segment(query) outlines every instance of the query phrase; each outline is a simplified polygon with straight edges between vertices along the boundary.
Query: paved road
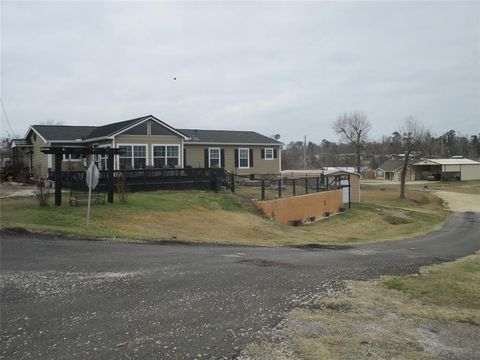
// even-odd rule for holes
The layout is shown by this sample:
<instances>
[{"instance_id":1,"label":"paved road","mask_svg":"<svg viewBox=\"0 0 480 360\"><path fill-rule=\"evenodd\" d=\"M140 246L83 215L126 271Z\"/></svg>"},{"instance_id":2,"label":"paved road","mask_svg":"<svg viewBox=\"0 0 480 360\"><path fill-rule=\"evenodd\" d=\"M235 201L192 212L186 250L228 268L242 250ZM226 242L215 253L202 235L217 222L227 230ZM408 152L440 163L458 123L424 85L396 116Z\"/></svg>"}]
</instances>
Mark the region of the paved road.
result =
<instances>
[{"instance_id":1,"label":"paved road","mask_svg":"<svg viewBox=\"0 0 480 360\"><path fill-rule=\"evenodd\" d=\"M462 257L480 249L480 213L453 214L443 228L426 236L407 240L338 248L270 248L233 246L153 245L40 237L27 234L3 234L1 241L2 302L1 315L1 356L6 359L132 359L203 359L234 358L246 344L266 336L286 311L317 293L326 291L343 279L369 279L384 274L406 274L416 272L420 266Z\"/></svg>"}]
</instances>

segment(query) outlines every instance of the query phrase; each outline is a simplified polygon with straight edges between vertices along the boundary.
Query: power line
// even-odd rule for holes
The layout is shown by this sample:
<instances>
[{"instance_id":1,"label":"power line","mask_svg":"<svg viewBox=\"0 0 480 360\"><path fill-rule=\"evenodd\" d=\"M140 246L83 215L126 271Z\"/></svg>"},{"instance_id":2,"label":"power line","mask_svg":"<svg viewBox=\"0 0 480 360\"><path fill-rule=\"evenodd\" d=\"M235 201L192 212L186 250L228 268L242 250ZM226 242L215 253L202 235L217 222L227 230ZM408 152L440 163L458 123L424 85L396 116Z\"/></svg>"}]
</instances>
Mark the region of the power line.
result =
<instances>
[{"instance_id":1,"label":"power line","mask_svg":"<svg viewBox=\"0 0 480 360\"><path fill-rule=\"evenodd\" d=\"M0 97L0 104L1 102L3 112L6 120L11 132L10 136L13 136L14 132L7 115L4 104L2 99Z\"/></svg>"}]
</instances>

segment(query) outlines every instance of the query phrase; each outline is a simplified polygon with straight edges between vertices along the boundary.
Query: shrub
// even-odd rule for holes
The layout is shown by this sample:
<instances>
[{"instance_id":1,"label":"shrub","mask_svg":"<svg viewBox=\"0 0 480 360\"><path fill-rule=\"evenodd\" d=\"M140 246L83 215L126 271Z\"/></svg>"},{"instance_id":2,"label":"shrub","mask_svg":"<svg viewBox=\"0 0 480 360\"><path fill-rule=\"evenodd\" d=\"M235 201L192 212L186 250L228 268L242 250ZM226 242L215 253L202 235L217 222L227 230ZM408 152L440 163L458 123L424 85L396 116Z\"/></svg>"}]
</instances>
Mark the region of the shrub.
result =
<instances>
[{"instance_id":1,"label":"shrub","mask_svg":"<svg viewBox=\"0 0 480 360\"><path fill-rule=\"evenodd\" d=\"M35 195L38 202L39 206L43 207L48 205L52 189L51 182L46 183L44 180L40 179L39 178L36 182Z\"/></svg>"}]
</instances>

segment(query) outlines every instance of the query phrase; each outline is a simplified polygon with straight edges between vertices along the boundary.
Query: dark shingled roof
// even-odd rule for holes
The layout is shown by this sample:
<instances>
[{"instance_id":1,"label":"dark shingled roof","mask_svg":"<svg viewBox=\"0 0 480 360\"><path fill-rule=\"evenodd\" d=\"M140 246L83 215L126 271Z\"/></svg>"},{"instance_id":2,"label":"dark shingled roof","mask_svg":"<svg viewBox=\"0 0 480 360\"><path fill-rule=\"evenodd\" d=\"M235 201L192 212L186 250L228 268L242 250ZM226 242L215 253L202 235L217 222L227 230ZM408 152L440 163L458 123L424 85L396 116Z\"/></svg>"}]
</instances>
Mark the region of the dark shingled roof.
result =
<instances>
[{"instance_id":1,"label":"dark shingled roof","mask_svg":"<svg viewBox=\"0 0 480 360\"><path fill-rule=\"evenodd\" d=\"M252 131L215 130L206 130L184 129L180 129L178 130L187 135L192 139L187 141L187 143L228 143L251 144L259 143L277 145L282 145L282 143L276 140Z\"/></svg>"},{"instance_id":2,"label":"dark shingled roof","mask_svg":"<svg viewBox=\"0 0 480 360\"><path fill-rule=\"evenodd\" d=\"M403 166L403 160L387 160L379 166L379 169L381 169L387 172L392 172L397 169Z\"/></svg>"},{"instance_id":3,"label":"dark shingled roof","mask_svg":"<svg viewBox=\"0 0 480 360\"><path fill-rule=\"evenodd\" d=\"M120 122L113 123L95 128L89 135L88 138L92 139L93 138L97 138L110 136L115 133L132 125L145 119L153 116L150 115L141 117Z\"/></svg>"},{"instance_id":4,"label":"dark shingled roof","mask_svg":"<svg viewBox=\"0 0 480 360\"><path fill-rule=\"evenodd\" d=\"M74 126L52 125L33 125L32 128L34 129L43 137L48 141L54 141L63 140L74 141L77 139L83 139L89 135L96 127L92 126Z\"/></svg>"},{"instance_id":5,"label":"dark shingled roof","mask_svg":"<svg viewBox=\"0 0 480 360\"><path fill-rule=\"evenodd\" d=\"M32 144L29 140L25 139L12 139L12 144L15 143L15 146L20 147L25 147L32 146Z\"/></svg>"},{"instance_id":6,"label":"dark shingled roof","mask_svg":"<svg viewBox=\"0 0 480 360\"><path fill-rule=\"evenodd\" d=\"M137 118L101 126L70 126L48 125L37 125L31 126L48 141L57 141L61 140L72 141L79 139L86 140L111 136L127 128L148 118L153 118L167 126L169 126L151 115L148 115ZM252 131L213 130L175 129L179 133L191 138L187 143L217 143L256 144L260 143L263 144L282 145L282 143L274 139L262 135Z\"/></svg>"}]
</instances>

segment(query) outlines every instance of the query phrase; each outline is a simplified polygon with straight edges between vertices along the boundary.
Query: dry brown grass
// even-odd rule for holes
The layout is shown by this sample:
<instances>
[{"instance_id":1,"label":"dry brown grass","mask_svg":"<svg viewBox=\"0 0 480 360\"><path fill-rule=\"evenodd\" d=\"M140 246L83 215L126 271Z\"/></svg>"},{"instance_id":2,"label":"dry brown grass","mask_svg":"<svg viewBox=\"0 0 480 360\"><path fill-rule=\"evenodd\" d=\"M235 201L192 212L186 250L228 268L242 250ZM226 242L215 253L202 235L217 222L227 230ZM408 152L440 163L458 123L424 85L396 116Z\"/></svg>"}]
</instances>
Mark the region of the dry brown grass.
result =
<instances>
[{"instance_id":1,"label":"dry brown grass","mask_svg":"<svg viewBox=\"0 0 480 360\"><path fill-rule=\"evenodd\" d=\"M347 290L332 297L321 297L290 312L276 335L283 340L275 342L265 342L258 346L248 346L244 358L251 359L283 359L285 354L290 350L289 359L433 359L439 356L446 358L474 358L480 350L478 340L480 336L480 253L455 262L428 267L423 270L423 275L415 277L391 277L369 282L348 282ZM400 291L390 290L400 286Z\"/></svg>"},{"instance_id":2,"label":"dry brown grass","mask_svg":"<svg viewBox=\"0 0 480 360\"><path fill-rule=\"evenodd\" d=\"M274 221L261 216L255 209L249 197L244 194L217 194L199 191L181 192L162 192L129 194L128 202L125 206L117 203L93 206L91 226L88 231L85 227L85 207L73 208L67 205L57 208L53 206L40 209L30 197L2 199L1 206L2 211L1 225L5 227L14 227L92 237L123 238L145 240L173 240L264 245L298 245L312 243L338 243L397 239L430 231L440 225L448 213L442 209L441 202L431 194L412 194L413 200L397 203L390 191L377 194L373 191L368 191L366 195L370 203L354 204L351 211L324 219L314 224L296 227L278 224ZM400 210L393 206L402 206Z\"/></svg>"}]
</instances>

